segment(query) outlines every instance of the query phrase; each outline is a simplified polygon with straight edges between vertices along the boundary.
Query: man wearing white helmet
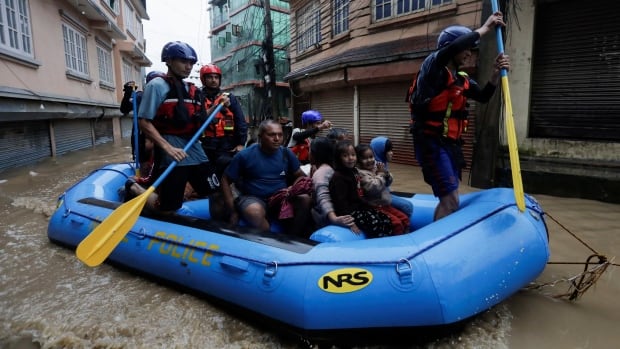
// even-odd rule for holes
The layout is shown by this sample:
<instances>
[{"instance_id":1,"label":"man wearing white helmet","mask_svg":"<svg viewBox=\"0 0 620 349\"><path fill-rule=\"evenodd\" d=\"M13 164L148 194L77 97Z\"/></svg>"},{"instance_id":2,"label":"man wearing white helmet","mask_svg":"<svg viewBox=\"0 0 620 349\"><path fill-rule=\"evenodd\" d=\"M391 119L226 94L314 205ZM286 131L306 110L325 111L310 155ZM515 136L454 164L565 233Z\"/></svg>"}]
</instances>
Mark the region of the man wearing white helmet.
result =
<instances>
[{"instance_id":1,"label":"man wearing white helmet","mask_svg":"<svg viewBox=\"0 0 620 349\"><path fill-rule=\"evenodd\" d=\"M496 12L489 17L482 26L474 31L464 26L451 26L443 30L438 37L437 50L425 59L407 98L410 104L414 148L417 161L421 165L425 181L431 185L434 195L439 198L439 203L435 211L435 221L457 210L459 206L458 188L462 169L466 165L462 151L462 134L467 128L467 98L484 103L492 97L499 82L501 69L509 70L511 64L507 55L499 55L495 61L495 69L491 78L484 88L459 69L465 65L472 55L471 50L477 46L481 37L494 31L497 26L505 26L501 12Z\"/></svg>"}]
</instances>

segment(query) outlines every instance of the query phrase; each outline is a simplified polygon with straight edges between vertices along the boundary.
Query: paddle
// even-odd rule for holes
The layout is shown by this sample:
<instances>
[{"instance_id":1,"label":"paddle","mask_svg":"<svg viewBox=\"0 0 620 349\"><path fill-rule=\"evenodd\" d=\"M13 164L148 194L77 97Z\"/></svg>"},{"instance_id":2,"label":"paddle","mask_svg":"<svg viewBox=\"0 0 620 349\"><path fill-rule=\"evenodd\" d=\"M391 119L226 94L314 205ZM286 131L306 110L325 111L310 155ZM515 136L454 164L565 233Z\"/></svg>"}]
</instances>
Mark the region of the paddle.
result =
<instances>
[{"instance_id":1,"label":"paddle","mask_svg":"<svg viewBox=\"0 0 620 349\"><path fill-rule=\"evenodd\" d=\"M133 129L134 155L135 167L136 177L140 178L140 171L139 150L139 135L138 120L137 113L138 115L137 104L137 86L134 86L132 92L133 114Z\"/></svg>"},{"instance_id":2,"label":"paddle","mask_svg":"<svg viewBox=\"0 0 620 349\"><path fill-rule=\"evenodd\" d=\"M515 198L518 209L522 212L525 210L525 203L523 187L521 175L519 157L517 145L517 141L514 123L512 107L507 73L506 69L501 69L501 77L502 89L505 106L505 123L507 135L510 161L512 174L512 179ZM499 54L504 54L504 48L501 26L496 26L496 35L498 51ZM491 0L492 9L493 13L499 11L497 0Z\"/></svg>"},{"instance_id":3,"label":"paddle","mask_svg":"<svg viewBox=\"0 0 620 349\"><path fill-rule=\"evenodd\" d=\"M149 196L163 181L174 168L177 164L177 161L173 161L162 174L145 192L120 206L115 210L90 233L78 246L76 250L76 254L79 259L90 267L95 267L102 263L111 253L133 226L137 220ZM186 145L183 150L187 152L192 145L193 145L223 106L224 105L220 103Z\"/></svg>"}]
</instances>

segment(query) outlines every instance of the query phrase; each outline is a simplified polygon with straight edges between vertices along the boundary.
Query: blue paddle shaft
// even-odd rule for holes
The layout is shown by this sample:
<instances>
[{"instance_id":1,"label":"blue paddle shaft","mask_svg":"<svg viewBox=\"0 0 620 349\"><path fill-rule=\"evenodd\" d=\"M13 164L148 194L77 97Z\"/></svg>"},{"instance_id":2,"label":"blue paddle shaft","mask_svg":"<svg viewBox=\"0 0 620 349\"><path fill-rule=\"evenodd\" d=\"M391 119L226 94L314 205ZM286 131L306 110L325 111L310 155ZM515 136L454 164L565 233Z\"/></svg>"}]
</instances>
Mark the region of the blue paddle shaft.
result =
<instances>
[{"instance_id":1,"label":"blue paddle shaft","mask_svg":"<svg viewBox=\"0 0 620 349\"><path fill-rule=\"evenodd\" d=\"M133 118L134 140L133 138L134 146L134 156L136 170L140 168L139 153L139 130L137 112L138 114L137 105L137 94L135 86L132 92L133 114Z\"/></svg>"},{"instance_id":2,"label":"blue paddle shaft","mask_svg":"<svg viewBox=\"0 0 620 349\"><path fill-rule=\"evenodd\" d=\"M503 38L501 26L496 26L496 38L498 50L499 55L504 53L504 51ZM499 11L498 2L497 0L491 0L492 10L493 14ZM507 72L506 69L502 68L500 72L502 77L507 76Z\"/></svg>"},{"instance_id":3,"label":"blue paddle shaft","mask_svg":"<svg viewBox=\"0 0 620 349\"><path fill-rule=\"evenodd\" d=\"M188 142L183 149L184 152L187 152L191 146L195 143L215 116L221 109L224 105L220 103L207 119L196 133ZM175 159L166 169L158 179L153 183L152 187L156 188L156 187L160 185L167 176L174 168L178 163Z\"/></svg>"}]
</instances>

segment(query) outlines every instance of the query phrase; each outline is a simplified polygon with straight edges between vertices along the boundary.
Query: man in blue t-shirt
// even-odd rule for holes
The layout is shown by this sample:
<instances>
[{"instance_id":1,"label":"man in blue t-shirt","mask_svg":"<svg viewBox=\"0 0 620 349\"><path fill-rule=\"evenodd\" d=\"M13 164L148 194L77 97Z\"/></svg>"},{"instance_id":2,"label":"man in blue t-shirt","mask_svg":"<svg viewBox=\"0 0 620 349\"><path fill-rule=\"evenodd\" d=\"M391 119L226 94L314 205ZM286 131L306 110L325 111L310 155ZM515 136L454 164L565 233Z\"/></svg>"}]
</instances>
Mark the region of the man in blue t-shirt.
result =
<instances>
[{"instance_id":1,"label":"man in blue t-shirt","mask_svg":"<svg viewBox=\"0 0 620 349\"><path fill-rule=\"evenodd\" d=\"M235 155L222 176L221 187L223 193L225 206L230 211L229 222L236 225L241 217L251 226L266 231L270 230L269 217L276 218L275 213L279 212L281 207L268 207L269 200L276 192L289 187L289 181L296 181L302 177L306 177L305 173L301 170L299 161L290 149L282 146L283 136L282 126L276 121L269 119L264 121L259 125L258 134L259 142L243 150ZM282 220L286 232L296 235L300 235L293 229L304 230L299 228L309 226L312 200L310 194L300 194L290 198L294 211L293 218ZM241 194L234 200L231 186L233 182Z\"/></svg>"}]
</instances>

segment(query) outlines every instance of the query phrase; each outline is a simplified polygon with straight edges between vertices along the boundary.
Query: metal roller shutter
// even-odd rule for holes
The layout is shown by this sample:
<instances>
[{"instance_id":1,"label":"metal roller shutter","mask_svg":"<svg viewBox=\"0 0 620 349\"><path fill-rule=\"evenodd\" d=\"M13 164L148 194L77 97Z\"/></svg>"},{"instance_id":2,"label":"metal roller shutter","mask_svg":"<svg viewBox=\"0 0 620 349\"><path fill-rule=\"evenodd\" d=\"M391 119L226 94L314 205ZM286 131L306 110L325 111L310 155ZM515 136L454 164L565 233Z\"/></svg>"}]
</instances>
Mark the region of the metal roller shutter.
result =
<instances>
[{"instance_id":1,"label":"metal roller shutter","mask_svg":"<svg viewBox=\"0 0 620 349\"><path fill-rule=\"evenodd\" d=\"M370 85L359 87L360 101L360 143L369 144L372 138L379 136L388 136L394 145L394 156L393 160L395 163L412 164L418 164L415 162L412 141L412 137L409 131L409 114L407 104L404 102L406 93L410 85L410 81L405 82L389 83L378 85Z\"/></svg>"},{"instance_id":2,"label":"metal roller shutter","mask_svg":"<svg viewBox=\"0 0 620 349\"><path fill-rule=\"evenodd\" d=\"M324 119L331 121L334 127L347 129L352 135L354 131L353 127L354 105L353 88L343 88L326 91L312 92L311 108L319 111L322 115ZM324 136L327 131L322 131L319 135Z\"/></svg>"},{"instance_id":3,"label":"metal roller shutter","mask_svg":"<svg viewBox=\"0 0 620 349\"><path fill-rule=\"evenodd\" d=\"M48 123L47 121L34 121L30 122L9 122L0 124L0 169L6 169L30 164L51 156L51 147Z\"/></svg>"},{"instance_id":4,"label":"metal roller shutter","mask_svg":"<svg viewBox=\"0 0 620 349\"><path fill-rule=\"evenodd\" d=\"M360 87L360 142L368 144L373 137L380 136L388 136L394 145L394 162L397 163L418 166L413 149L413 139L409 131L409 110L404 100L411 81L403 82L366 86ZM469 126L463 136L464 143L463 148L463 153L469 169L473 155L474 136L476 127L475 101L469 109Z\"/></svg>"},{"instance_id":5,"label":"metal roller shutter","mask_svg":"<svg viewBox=\"0 0 620 349\"><path fill-rule=\"evenodd\" d=\"M364 86L360 87L360 142L369 144L372 138L381 135L389 137L395 147L393 162L418 166L414 153L412 136L409 132L409 121L410 117L405 98L410 82L403 82ZM475 126L475 101L470 108L468 131L462 135L464 142L463 151L468 168L471 164L473 153L473 142Z\"/></svg>"},{"instance_id":6,"label":"metal roller shutter","mask_svg":"<svg viewBox=\"0 0 620 349\"><path fill-rule=\"evenodd\" d=\"M75 120L54 120L53 124L54 130L54 139L56 146L56 155L61 155L70 151L87 148L93 146L93 136L90 119L77 119Z\"/></svg>"},{"instance_id":7,"label":"metal roller shutter","mask_svg":"<svg viewBox=\"0 0 620 349\"><path fill-rule=\"evenodd\" d=\"M113 130L112 119L97 119L94 121L95 145L103 144L108 142L113 141Z\"/></svg>"},{"instance_id":8,"label":"metal roller shutter","mask_svg":"<svg viewBox=\"0 0 620 349\"><path fill-rule=\"evenodd\" d=\"M121 137L123 138L127 138L131 137L133 124L133 118L124 116L120 118L121 122Z\"/></svg>"},{"instance_id":9,"label":"metal roller shutter","mask_svg":"<svg viewBox=\"0 0 620 349\"><path fill-rule=\"evenodd\" d=\"M616 18L620 12L620 2L613 0L601 0L589 5L585 4L581 1L569 0L563 1L538 3L536 14L536 30L532 69L532 80L530 122L530 137L567 138L581 140L607 140L620 141L620 73L620 57L619 53L620 41L620 22Z\"/></svg>"}]
</instances>

